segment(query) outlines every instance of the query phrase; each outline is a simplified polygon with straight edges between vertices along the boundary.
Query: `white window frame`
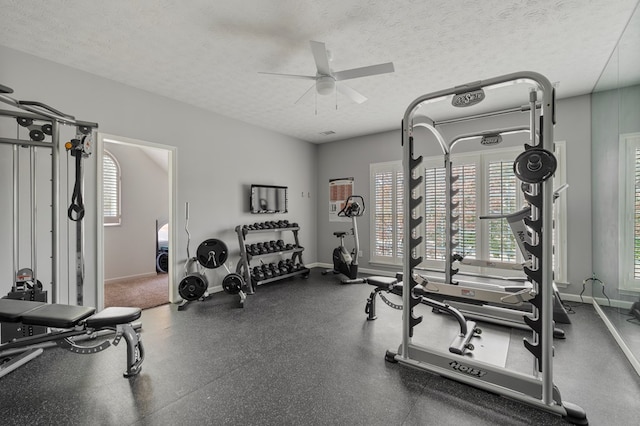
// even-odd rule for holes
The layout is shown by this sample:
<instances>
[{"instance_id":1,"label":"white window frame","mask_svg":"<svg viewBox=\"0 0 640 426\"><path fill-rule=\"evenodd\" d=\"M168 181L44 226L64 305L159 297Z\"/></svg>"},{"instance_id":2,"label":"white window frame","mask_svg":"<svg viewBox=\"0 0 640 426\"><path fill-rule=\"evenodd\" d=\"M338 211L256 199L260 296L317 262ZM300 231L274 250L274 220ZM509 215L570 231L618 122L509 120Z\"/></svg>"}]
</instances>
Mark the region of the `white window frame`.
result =
<instances>
[{"instance_id":1,"label":"white window frame","mask_svg":"<svg viewBox=\"0 0 640 426\"><path fill-rule=\"evenodd\" d=\"M452 156L452 162L454 166L464 164L473 163L477 164L476 178L478 183L476 184L477 216L487 214L487 195L485 189L488 185L486 172L489 162L498 160L511 161L522 151L522 147L513 147L463 153ZM555 249L554 262L554 273L555 281L561 283L567 282L566 251L567 246L566 225L566 193L562 193L554 204L554 214L556 221L557 230L554 234L554 245ZM370 176L371 224L370 241L372 257L369 262L390 265L402 265L402 257L385 258L375 257L375 242L375 173L381 171L402 171L401 161L382 163L374 163L370 165ZM566 145L564 141L559 141L554 144L558 166L554 179L554 185L556 189L566 182ZM476 219L477 234L476 239L478 259L488 259L488 245L485 241L489 226L488 221ZM465 267L469 272L488 273L496 275L514 276L513 271L484 268ZM423 159L420 169L424 169L444 166L442 155ZM424 259L421 266L428 268L443 270L445 266L445 261L431 260ZM517 191L517 205L524 206L525 202L524 197L521 191ZM424 257L424 240L416 255ZM424 179L422 184L414 190L424 193ZM523 262L522 255L517 251L517 262ZM419 230L424 238L424 223ZM424 211L420 213L424 217Z\"/></svg>"},{"instance_id":2,"label":"white window frame","mask_svg":"<svg viewBox=\"0 0 640 426\"><path fill-rule=\"evenodd\" d=\"M104 215L104 207L103 208L104 226L117 226L121 225L121 169L118 161L115 156L108 151L104 149L103 163L107 158L113 161L116 170L115 195L115 202L117 211L115 216L110 216ZM107 191L103 189L103 197L107 197ZM103 187L108 181L103 177ZM103 176L105 172L105 168L103 164ZM107 205L104 201L103 206Z\"/></svg>"},{"instance_id":3,"label":"white window frame","mask_svg":"<svg viewBox=\"0 0 640 426\"><path fill-rule=\"evenodd\" d=\"M640 279L634 278L634 270L635 254L634 245L635 223L635 169L636 149L640 149L640 132L620 135L619 164L619 234L619 289L635 293L640 292Z\"/></svg>"}]
</instances>

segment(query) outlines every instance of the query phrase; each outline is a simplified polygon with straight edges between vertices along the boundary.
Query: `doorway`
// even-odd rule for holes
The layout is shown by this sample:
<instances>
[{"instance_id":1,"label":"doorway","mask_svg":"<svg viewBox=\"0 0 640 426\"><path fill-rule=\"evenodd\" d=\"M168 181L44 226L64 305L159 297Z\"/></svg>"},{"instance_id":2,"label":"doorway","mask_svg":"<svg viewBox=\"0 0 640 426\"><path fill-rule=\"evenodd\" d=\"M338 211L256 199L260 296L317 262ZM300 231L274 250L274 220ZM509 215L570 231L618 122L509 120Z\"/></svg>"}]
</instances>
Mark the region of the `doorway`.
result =
<instances>
[{"instance_id":1,"label":"doorway","mask_svg":"<svg viewBox=\"0 0 640 426\"><path fill-rule=\"evenodd\" d=\"M175 239L175 227L172 220L175 216L175 147L118 136L99 133L97 143L97 197L98 225L97 257L98 305L100 309L110 306L136 306L145 309L174 301L172 295L174 269L172 244Z\"/></svg>"}]
</instances>

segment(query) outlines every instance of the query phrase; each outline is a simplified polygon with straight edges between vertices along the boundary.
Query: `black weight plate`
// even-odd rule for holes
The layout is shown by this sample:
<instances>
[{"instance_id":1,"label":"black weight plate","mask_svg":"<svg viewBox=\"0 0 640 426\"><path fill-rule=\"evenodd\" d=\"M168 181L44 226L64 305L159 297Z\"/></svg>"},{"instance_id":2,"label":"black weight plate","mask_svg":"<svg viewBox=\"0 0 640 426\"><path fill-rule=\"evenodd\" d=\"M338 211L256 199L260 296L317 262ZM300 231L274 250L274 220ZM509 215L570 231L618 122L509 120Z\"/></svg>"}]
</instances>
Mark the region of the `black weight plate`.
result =
<instances>
[{"instance_id":1,"label":"black weight plate","mask_svg":"<svg viewBox=\"0 0 640 426\"><path fill-rule=\"evenodd\" d=\"M544 181L551 177L556 170L557 166L557 161L552 152L539 148L532 148L523 152L515 159L513 167L514 174L523 182L536 184Z\"/></svg>"},{"instance_id":2,"label":"black weight plate","mask_svg":"<svg viewBox=\"0 0 640 426\"><path fill-rule=\"evenodd\" d=\"M44 140L45 136L45 135L42 131L37 129L32 129L34 130L30 130L29 134L30 138L34 141L40 141Z\"/></svg>"},{"instance_id":3,"label":"black weight plate","mask_svg":"<svg viewBox=\"0 0 640 426\"><path fill-rule=\"evenodd\" d=\"M168 269L168 253L166 252L161 252L157 254L156 264L157 272L166 273L167 273Z\"/></svg>"},{"instance_id":4,"label":"black weight plate","mask_svg":"<svg viewBox=\"0 0 640 426\"><path fill-rule=\"evenodd\" d=\"M244 280L239 274L235 273L231 273L226 276L223 280L222 286L224 291L229 294L237 294L241 291L244 284Z\"/></svg>"},{"instance_id":5,"label":"black weight plate","mask_svg":"<svg viewBox=\"0 0 640 426\"><path fill-rule=\"evenodd\" d=\"M214 269L220 267L226 262L228 255L228 250L226 245L223 241L216 239L207 239L198 246L196 256L199 263L204 267L210 269Z\"/></svg>"},{"instance_id":6,"label":"black weight plate","mask_svg":"<svg viewBox=\"0 0 640 426\"><path fill-rule=\"evenodd\" d=\"M183 278L179 284L178 289L179 295L184 299L188 301L193 301L198 299L202 297L206 291L208 286L206 279L202 275L196 274L191 274Z\"/></svg>"},{"instance_id":7,"label":"black weight plate","mask_svg":"<svg viewBox=\"0 0 640 426\"><path fill-rule=\"evenodd\" d=\"M18 117L17 120L18 124L23 127L27 127L33 124L33 120L29 118Z\"/></svg>"},{"instance_id":8,"label":"black weight plate","mask_svg":"<svg viewBox=\"0 0 640 426\"><path fill-rule=\"evenodd\" d=\"M44 134L48 135L52 135L52 125L50 124L43 124L41 128Z\"/></svg>"}]
</instances>

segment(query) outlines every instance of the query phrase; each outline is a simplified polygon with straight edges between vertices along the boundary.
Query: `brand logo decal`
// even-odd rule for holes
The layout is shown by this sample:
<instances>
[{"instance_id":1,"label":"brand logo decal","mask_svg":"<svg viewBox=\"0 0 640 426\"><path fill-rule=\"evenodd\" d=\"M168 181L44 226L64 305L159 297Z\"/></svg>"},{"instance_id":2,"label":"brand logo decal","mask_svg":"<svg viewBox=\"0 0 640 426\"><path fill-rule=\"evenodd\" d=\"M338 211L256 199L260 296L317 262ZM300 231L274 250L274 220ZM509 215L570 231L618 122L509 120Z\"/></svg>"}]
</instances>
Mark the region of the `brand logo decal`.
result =
<instances>
[{"instance_id":1,"label":"brand logo decal","mask_svg":"<svg viewBox=\"0 0 640 426\"><path fill-rule=\"evenodd\" d=\"M487 372L482 370L467 366L466 366L455 361L449 362L449 366L453 369L460 372L470 375L470 376L481 377L486 376Z\"/></svg>"},{"instance_id":2,"label":"brand logo decal","mask_svg":"<svg viewBox=\"0 0 640 426\"><path fill-rule=\"evenodd\" d=\"M487 135L483 136L481 141L479 142L483 145L487 145L486 146L490 145L494 145L498 144L502 142L502 136L498 134L494 135Z\"/></svg>"},{"instance_id":3,"label":"brand logo decal","mask_svg":"<svg viewBox=\"0 0 640 426\"><path fill-rule=\"evenodd\" d=\"M474 91L457 94L453 97L452 101L452 105L456 107L466 107L471 106L477 104L486 98L483 89L479 89Z\"/></svg>"}]
</instances>

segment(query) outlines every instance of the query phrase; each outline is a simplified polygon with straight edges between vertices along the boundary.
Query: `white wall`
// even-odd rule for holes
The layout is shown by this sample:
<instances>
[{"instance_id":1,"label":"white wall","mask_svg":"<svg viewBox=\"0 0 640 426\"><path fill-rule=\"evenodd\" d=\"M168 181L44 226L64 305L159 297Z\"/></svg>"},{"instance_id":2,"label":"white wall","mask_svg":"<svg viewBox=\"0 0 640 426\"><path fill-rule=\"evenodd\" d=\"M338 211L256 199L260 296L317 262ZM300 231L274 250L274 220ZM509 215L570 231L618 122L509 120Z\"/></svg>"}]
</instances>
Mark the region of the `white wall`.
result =
<instances>
[{"instance_id":1,"label":"white wall","mask_svg":"<svg viewBox=\"0 0 640 426\"><path fill-rule=\"evenodd\" d=\"M173 244L177 253L175 265L171 265L176 283L181 278L186 252L184 204L190 202L190 226L193 252L198 243L207 238L220 238L229 245L234 266L238 256L237 238L233 228L238 225L257 221L287 219L301 224L300 242L305 246L304 259L306 263L315 262L316 218L316 145L262 129L173 100L0 46L0 84L14 88L16 98L41 101L82 120L99 122L101 132L177 147L177 219L178 240ZM247 185L257 183L290 186L289 214L255 216L248 213L248 196ZM95 274L96 212L90 211L86 220L86 272L85 305L96 305ZM86 166L86 204L92 209L96 202L92 194L95 183L95 155ZM11 238L0 249L0 254L8 256ZM61 303L74 299L61 291ZM8 283L0 290L3 294L10 289ZM295 197L303 191L312 197ZM72 285L72 281L65 279L64 286ZM3 229L7 220L3 210Z\"/></svg>"},{"instance_id":2,"label":"white wall","mask_svg":"<svg viewBox=\"0 0 640 426\"><path fill-rule=\"evenodd\" d=\"M156 270L156 220L166 222L169 211L169 191L168 172L157 163L142 150L134 146L110 143L105 143L105 148L114 156L120 167L121 177L121 202L122 216L120 225L104 226L104 279L106 280L155 274Z\"/></svg>"},{"instance_id":3,"label":"white wall","mask_svg":"<svg viewBox=\"0 0 640 426\"><path fill-rule=\"evenodd\" d=\"M568 279L571 285L561 291L578 294L582 288L581 281L591 275L591 225L590 164L591 160L590 97L586 95L557 101L556 111L557 121L554 134L554 139L566 141L567 153L567 181L571 188L565 193L568 203ZM318 155L318 262L331 264L331 251L338 243L332 232L339 230L349 230L350 223L329 222L328 207L328 183L330 178L355 177L354 193L363 195L369 205L369 167L370 163L401 160L402 154L400 127L395 131L371 135L320 145ZM528 124L528 114L497 117L445 126L441 129L446 139L469 132L523 124ZM392 271L398 270L369 264L370 254L370 213L358 219L361 249L364 253L359 268ZM428 149L415 155L442 155L435 141ZM398 111L398 117L402 115L404 111Z\"/></svg>"}]
</instances>

